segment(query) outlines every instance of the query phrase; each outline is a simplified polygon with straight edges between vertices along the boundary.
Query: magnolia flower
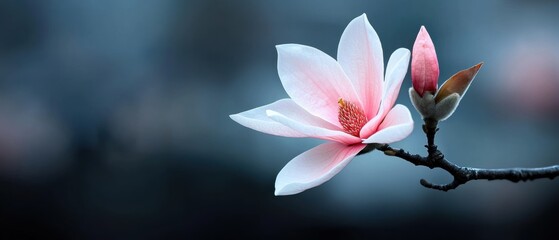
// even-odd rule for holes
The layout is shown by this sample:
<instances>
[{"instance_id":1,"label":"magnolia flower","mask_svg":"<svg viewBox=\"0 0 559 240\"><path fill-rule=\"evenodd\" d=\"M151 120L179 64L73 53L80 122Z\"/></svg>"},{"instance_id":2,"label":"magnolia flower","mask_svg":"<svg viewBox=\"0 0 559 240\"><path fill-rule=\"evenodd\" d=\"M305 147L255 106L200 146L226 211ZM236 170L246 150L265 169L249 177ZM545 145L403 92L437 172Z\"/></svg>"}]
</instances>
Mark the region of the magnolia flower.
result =
<instances>
[{"instance_id":1,"label":"magnolia flower","mask_svg":"<svg viewBox=\"0 0 559 240\"><path fill-rule=\"evenodd\" d=\"M233 120L246 127L269 134L290 137L311 137L330 141L309 150L295 157L278 174L275 185L275 195L288 195L298 193L326 182L339 172L362 150L370 143L390 143L404 139L412 132L413 122L409 110L403 105L394 105L409 63L410 54L409 50L402 48L396 50L390 57L384 79L383 54L381 44L377 34L368 21L365 13L351 21L342 34L338 49L338 61L319 50L308 46L296 44L277 45L278 59L278 73L283 86L290 98L280 100L273 103L230 116Z\"/></svg>"},{"instance_id":2,"label":"magnolia flower","mask_svg":"<svg viewBox=\"0 0 559 240\"><path fill-rule=\"evenodd\" d=\"M468 69L463 70L450 77L438 90L439 65L434 45L425 27L421 26L412 50L412 62L411 67L412 83L413 87L409 91L411 102L424 119L431 119L437 121L441 121L445 120L453 114L466 91L479 70L483 63L480 63Z\"/></svg>"}]
</instances>

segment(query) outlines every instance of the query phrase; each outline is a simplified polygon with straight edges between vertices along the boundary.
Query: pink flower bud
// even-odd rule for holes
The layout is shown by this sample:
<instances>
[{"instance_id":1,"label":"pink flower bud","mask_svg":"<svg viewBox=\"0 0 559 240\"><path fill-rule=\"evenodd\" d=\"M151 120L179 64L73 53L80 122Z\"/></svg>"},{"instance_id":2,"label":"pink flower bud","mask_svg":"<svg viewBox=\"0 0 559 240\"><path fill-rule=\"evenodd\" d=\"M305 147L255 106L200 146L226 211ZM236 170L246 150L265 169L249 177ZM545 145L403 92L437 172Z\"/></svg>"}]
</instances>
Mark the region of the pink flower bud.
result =
<instances>
[{"instance_id":1,"label":"pink flower bud","mask_svg":"<svg viewBox=\"0 0 559 240\"><path fill-rule=\"evenodd\" d=\"M418 34L412 50L411 75L413 87L421 97L426 90L434 94L437 90L437 83L439 75L439 69L438 62L434 45L429 35L424 26L422 26Z\"/></svg>"}]
</instances>

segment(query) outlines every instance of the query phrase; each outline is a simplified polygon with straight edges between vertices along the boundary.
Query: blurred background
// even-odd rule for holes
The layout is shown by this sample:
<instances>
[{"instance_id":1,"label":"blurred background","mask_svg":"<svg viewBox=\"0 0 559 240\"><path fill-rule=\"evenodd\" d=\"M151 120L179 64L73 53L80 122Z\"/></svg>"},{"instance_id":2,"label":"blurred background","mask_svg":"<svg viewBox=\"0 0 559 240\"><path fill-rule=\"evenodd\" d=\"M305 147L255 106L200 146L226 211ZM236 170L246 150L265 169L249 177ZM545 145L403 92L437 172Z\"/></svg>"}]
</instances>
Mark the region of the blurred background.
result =
<instances>
[{"instance_id":1,"label":"blurred background","mask_svg":"<svg viewBox=\"0 0 559 240\"><path fill-rule=\"evenodd\" d=\"M313 46L335 57L340 34L351 20L365 12L381 38L386 62L390 53L401 46L411 49L420 26L425 24L435 44L441 69L440 83L458 71L482 61L486 62L453 117L441 124L437 144L450 160L460 165L491 168L508 167L535 167L558 164L559 70L559 3L553 1L485 0L461 1L257 1L195 0L123 1L71 0L45 1L0 1L0 239L104 239L299 238L330 237L344 239L383 237L506 239L542 238L556 232L559 212L559 180L539 180L527 183L473 181L447 193L424 188L418 184L421 177L439 184L452 180L446 172L419 167L375 152L358 157L339 174L321 186L293 196L274 197L275 176L290 159L322 142L314 139L290 139L262 134L236 124L227 116L287 97L277 76L275 44L298 43ZM412 111L416 124L413 135L393 145L423 155L425 142L418 113ZM407 74L398 102L411 107L407 92L412 82Z\"/></svg>"}]
</instances>

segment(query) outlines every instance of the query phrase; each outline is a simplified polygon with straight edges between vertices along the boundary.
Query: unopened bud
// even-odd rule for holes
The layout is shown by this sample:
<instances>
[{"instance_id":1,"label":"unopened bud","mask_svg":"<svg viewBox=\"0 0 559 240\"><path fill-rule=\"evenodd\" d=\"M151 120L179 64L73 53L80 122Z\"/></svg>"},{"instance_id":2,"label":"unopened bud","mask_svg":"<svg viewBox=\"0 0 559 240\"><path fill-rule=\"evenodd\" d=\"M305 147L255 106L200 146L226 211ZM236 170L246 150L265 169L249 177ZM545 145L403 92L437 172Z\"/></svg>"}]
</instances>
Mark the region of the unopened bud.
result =
<instances>
[{"instance_id":1,"label":"unopened bud","mask_svg":"<svg viewBox=\"0 0 559 240\"><path fill-rule=\"evenodd\" d=\"M414 90L421 96L424 96L425 91L433 94L437 91L439 72L439 67L436 53L434 45L427 31L422 25L415 41L412 52L411 71L411 76Z\"/></svg>"}]
</instances>

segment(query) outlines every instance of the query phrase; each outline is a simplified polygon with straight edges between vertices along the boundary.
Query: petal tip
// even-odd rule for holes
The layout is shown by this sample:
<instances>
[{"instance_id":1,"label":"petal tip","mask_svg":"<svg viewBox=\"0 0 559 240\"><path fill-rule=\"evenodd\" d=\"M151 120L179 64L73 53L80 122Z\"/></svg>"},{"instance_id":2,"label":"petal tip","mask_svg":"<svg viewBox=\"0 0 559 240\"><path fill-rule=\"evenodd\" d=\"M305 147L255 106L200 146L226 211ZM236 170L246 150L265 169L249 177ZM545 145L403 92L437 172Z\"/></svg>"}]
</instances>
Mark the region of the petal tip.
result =
<instances>
[{"instance_id":1,"label":"petal tip","mask_svg":"<svg viewBox=\"0 0 559 240\"><path fill-rule=\"evenodd\" d=\"M274 194L276 196L284 196L298 194L308 189L306 188L302 188L297 186L300 184L295 183L291 183L286 185L280 186L276 181L276 184Z\"/></svg>"},{"instance_id":2,"label":"petal tip","mask_svg":"<svg viewBox=\"0 0 559 240\"><path fill-rule=\"evenodd\" d=\"M297 193L291 193L287 191L285 191L285 188L276 188L274 194L276 196L284 196L296 194Z\"/></svg>"},{"instance_id":3,"label":"petal tip","mask_svg":"<svg viewBox=\"0 0 559 240\"><path fill-rule=\"evenodd\" d=\"M411 55L411 53L409 49L405 48L401 47L403 48L399 48L394 51L395 52L402 52L402 53L404 56L409 55Z\"/></svg>"},{"instance_id":4,"label":"petal tip","mask_svg":"<svg viewBox=\"0 0 559 240\"><path fill-rule=\"evenodd\" d=\"M355 18L358 19L362 19L366 21L368 21L368 18L366 13L364 13Z\"/></svg>"},{"instance_id":5,"label":"petal tip","mask_svg":"<svg viewBox=\"0 0 559 240\"><path fill-rule=\"evenodd\" d=\"M366 13L364 13L359 16L353 19L350 23L351 26L352 22L356 22L357 23L358 21L362 21L362 22L365 26L373 28L372 27L372 26L369 21L367 16Z\"/></svg>"},{"instance_id":6,"label":"petal tip","mask_svg":"<svg viewBox=\"0 0 559 240\"><path fill-rule=\"evenodd\" d=\"M239 114L230 114L229 116L233 121L238 122L239 122L239 120L241 117L241 115Z\"/></svg>"},{"instance_id":7,"label":"petal tip","mask_svg":"<svg viewBox=\"0 0 559 240\"><path fill-rule=\"evenodd\" d=\"M434 47L431 39L430 35L426 29L425 26L422 25L420 29L416 38L416 43L419 43L428 47Z\"/></svg>"},{"instance_id":8,"label":"petal tip","mask_svg":"<svg viewBox=\"0 0 559 240\"><path fill-rule=\"evenodd\" d=\"M290 44L277 44L279 45L275 45L276 50L279 52L279 51L284 49L288 47L289 46L286 46Z\"/></svg>"}]
</instances>

